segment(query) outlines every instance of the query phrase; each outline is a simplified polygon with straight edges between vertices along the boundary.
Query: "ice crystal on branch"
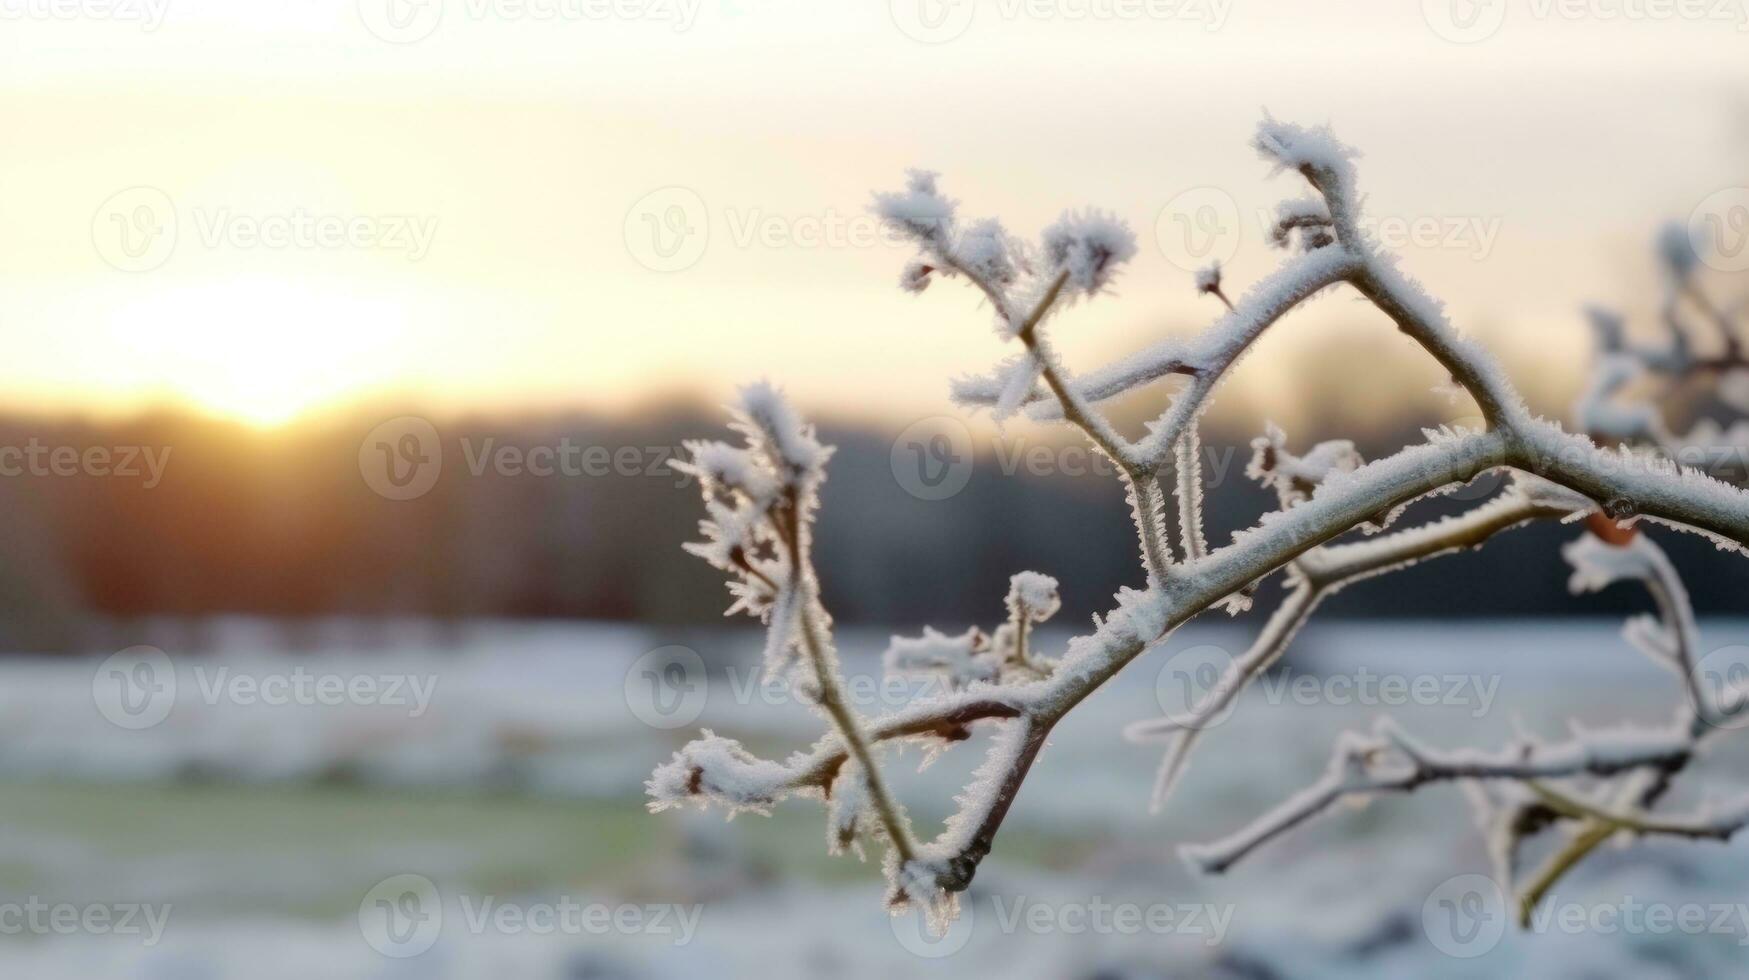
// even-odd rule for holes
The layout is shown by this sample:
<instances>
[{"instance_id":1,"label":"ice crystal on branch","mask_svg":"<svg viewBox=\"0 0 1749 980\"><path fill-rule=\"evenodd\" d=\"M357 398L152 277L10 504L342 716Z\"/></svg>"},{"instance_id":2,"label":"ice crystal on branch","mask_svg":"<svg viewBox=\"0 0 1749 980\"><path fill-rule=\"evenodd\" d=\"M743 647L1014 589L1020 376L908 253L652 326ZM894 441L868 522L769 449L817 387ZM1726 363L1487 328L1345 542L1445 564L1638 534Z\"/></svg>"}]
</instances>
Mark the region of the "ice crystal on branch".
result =
<instances>
[{"instance_id":1,"label":"ice crystal on branch","mask_svg":"<svg viewBox=\"0 0 1749 980\"><path fill-rule=\"evenodd\" d=\"M1069 212L1043 233L1043 257L1050 270L1067 274L1069 284L1084 294L1096 293L1105 287L1118 267L1135 256L1137 247L1134 235L1127 226L1114 217L1095 210Z\"/></svg>"}]
</instances>

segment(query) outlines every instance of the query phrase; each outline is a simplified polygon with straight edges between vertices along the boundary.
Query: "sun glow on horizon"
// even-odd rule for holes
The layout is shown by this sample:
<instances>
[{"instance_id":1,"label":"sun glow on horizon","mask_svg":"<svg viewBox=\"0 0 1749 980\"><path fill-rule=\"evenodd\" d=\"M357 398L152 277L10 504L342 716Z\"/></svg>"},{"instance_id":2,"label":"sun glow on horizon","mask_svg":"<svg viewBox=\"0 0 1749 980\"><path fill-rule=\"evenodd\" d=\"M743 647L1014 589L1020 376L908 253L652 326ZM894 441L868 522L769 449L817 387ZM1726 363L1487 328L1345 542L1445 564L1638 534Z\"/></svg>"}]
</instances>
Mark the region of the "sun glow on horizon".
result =
<instances>
[{"instance_id":1,"label":"sun glow on horizon","mask_svg":"<svg viewBox=\"0 0 1749 980\"><path fill-rule=\"evenodd\" d=\"M120 310L110 322L111 335L122 351L135 391L184 403L198 410L262 427L275 427L394 382L405 354L397 354L406 336L402 314L394 304L272 280L244 280L175 289Z\"/></svg>"}]
</instances>

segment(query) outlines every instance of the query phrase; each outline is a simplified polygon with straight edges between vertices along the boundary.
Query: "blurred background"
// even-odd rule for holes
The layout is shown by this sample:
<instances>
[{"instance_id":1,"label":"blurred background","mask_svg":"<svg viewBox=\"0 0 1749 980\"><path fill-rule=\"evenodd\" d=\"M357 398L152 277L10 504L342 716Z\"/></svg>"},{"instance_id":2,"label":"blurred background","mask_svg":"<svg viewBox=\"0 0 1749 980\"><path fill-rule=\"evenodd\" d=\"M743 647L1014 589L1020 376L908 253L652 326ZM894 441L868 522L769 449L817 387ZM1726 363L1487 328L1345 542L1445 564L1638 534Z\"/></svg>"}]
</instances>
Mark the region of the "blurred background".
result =
<instances>
[{"instance_id":1,"label":"blurred background","mask_svg":"<svg viewBox=\"0 0 1749 980\"><path fill-rule=\"evenodd\" d=\"M819 521L818 566L867 715L904 703L875 683L887 635L999 623L1009 575L1032 568L1059 578L1065 607L1041 642L1056 651L1140 575L1122 493L1100 462L1056 428L969 415L948 403L947 384L1010 355L975 295L948 282L916 297L894 288L908 253L867 212L870 195L929 167L964 210L1029 237L1067 208L1100 206L1135 228L1142 247L1112 296L1068 310L1052 329L1074 369L1202 328L1219 311L1192 274L1220 261L1233 297L1279 262L1265 236L1275 202L1305 193L1247 146L1261 114L1334 128L1357 148L1371 232L1497 357L1537 411L1565 420L1593 361L1584 305L1611 307L1652 338L1663 298L1653 240L1667 222L1706 234L1704 288L1725 307L1749 296L1749 6L1713 4L1067 0L260 0L0 0L0 773L0 972L17 977L882 977L905 973L1058 977L1720 976L1739 968L1749 935L1744 845L1644 845L1602 855L1570 878L1571 903L1724 908L1729 930L1559 929L1443 945L1422 915L1456 876L1488 866L1455 790L1435 788L1327 820L1212 882L1184 871L1172 848L1229 832L1313 778L1337 733L1387 711L1430 739L1498 746L1519 726L1554 735L1571 719L1664 721L1678 692L1618 637L1621 619L1649 605L1631 588L1573 599L1558 548L1575 530L1541 526L1341 594L1323 608L1272 689L1248 693L1162 817L1145 814L1155 751L1122 742L1121 725L1174 708L1174 676L1246 647L1260 617L1194 623L1118 678L1056 733L974 889L960 930L937 942L881 909L877 868L827 854L819 808L792 803L768 818L644 812L643 779L701 726L778 757L823 731L804 704L757 679L758 634L729 619L718 575L680 550L699 519L697 488L665 466L686 439L718 436L735 387L764 377L783 387L837 447ZM1250 441L1272 419L1299 445L1348 437L1371 459L1476 413L1380 314L1339 292L1316 300L1270 333L1221 391L1204 433L1213 539L1250 525L1273 499L1243 477ZM1702 614L1707 648L1735 657L1748 636L1741 560L1663 533ZM921 820L939 819L980 755L971 743L899 784ZM1438 699L1333 696L1329 678L1440 679ZM1172 913L1169 928L1075 927L1111 904ZM1721 415L1710 392L1672 391L1667 407L1681 423ZM1156 389L1117 407L1135 429L1162 405ZM1492 483L1416 512L1424 517L1474 502ZM1746 460L1724 454L1708 468L1741 482Z\"/></svg>"}]
</instances>

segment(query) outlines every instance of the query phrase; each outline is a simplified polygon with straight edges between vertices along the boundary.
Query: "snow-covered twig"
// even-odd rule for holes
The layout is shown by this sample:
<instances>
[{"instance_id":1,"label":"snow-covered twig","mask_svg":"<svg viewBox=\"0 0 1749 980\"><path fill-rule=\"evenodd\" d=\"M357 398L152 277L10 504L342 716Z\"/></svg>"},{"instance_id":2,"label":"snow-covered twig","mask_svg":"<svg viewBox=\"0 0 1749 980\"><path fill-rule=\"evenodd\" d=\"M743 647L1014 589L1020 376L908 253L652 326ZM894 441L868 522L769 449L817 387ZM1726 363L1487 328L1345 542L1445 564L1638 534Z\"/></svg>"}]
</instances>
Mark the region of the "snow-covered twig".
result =
<instances>
[{"instance_id":1,"label":"snow-covered twig","mask_svg":"<svg viewBox=\"0 0 1749 980\"><path fill-rule=\"evenodd\" d=\"M831 850L882 842L891 905L923 905L940 927L974 876L1055 724L1136 657L1212 606L1241 610L1264 578L1287 567L1292 592L1221 686L1186 717L1142 724L1132 735L1174 739L1155 796L1171 789L1196 728L1281 654L1320 599L1348 584L1485 541L1494 534L1536 518L1586 519L1591 532L1619 547L1638 518L1706 535L1722 547L1749 550L1749 494L1665 459L1595 442L1532 415L1487 353L1457 333L1435 302L1363 233L1352 153L1329 132L1265 119L1254 145L1277 170L1299 174L1317 196L1284 205L1274 238L1300 251L1236 302L1228 301L1221 268L1203 271L1194 286L1221 299L1227 312L1193 339L1163 341L1106 367L1073 377L1051 344L1052 314L1067 304L1098 297L1136 251L1134 236L1116 219L1095 211L1069 212L1030 246L990 219L963 224L932 173L913 172L904 190L876 196L876 211L918 247L900 282L917 293L939 278L964 278L990 302L998 335L1021 349L990 375L956 381L952 394L962 404L1070 422L1117 464L1136 523L1144 574L1140 588L1119 590L1114 607L1056 658L1036 652L1032 628L1057 610L1056 580L1033 572L1014 576L1001 626L893 640L888 669L945 675L950 691L866 722L843 702L829 623L808 556L815 496L829 453L767 387L753 388L738 423L750 444L693 443L688 464L706 493L705 541L689 548L729 575L733 609L760 616L768 625L768 669L786 672L805 662L829 731L812 749L779 762L754 758L736 743L709 735L683 748L649 780L653 810L689 803L760 812L790 795L828 799ZM1313 297L1343 284L1360 294L1421 346L1477 402L1484 430L1430 430L1426 442L1369 463L1339 440L1296 456L1276 429L1260 440L1251 473L1276 490L1280 507L1217 547L1202 528L1197 423L1227 373L1266 330ZM1516 803L1622 832L1710 831L1714 826L1644 814L1700 744L1711 707L1690 686L1683 719L1667 733L1582 733L1563 745L1522 744L1501 753L1434 752L1388 725L1344 739L1324 779L1232 839L1189 852L1196 863L1216 871L1350 795L1405 791L1431 781L1532 785L1559 799ZM876 747L889 739L921 742L936 750L966 739L979 724L994 728L989 753L939 836L919 843L881 777ZM1663 613L1663 628L1639 627L1635 639L1692 681L1694 628L1675 571L1646 552L1634 545ZM1512 490L1461 515L1365 541L1331 544L1350 530L1385 531L1411 503L1501 469L1516 471ZM1139 440L1125 440L1100 403L1170 376L1186 378ZM1634 798L1601 804L1553 782L1580 776L1619 780ZM1165 526L1162 473L1175 462L1179 555ZM1696 287L1684 284L1680 294L1698 306ZM1623 387L1611 381L1598 397L1615 397Z\"/></svg>"}]
</instances>

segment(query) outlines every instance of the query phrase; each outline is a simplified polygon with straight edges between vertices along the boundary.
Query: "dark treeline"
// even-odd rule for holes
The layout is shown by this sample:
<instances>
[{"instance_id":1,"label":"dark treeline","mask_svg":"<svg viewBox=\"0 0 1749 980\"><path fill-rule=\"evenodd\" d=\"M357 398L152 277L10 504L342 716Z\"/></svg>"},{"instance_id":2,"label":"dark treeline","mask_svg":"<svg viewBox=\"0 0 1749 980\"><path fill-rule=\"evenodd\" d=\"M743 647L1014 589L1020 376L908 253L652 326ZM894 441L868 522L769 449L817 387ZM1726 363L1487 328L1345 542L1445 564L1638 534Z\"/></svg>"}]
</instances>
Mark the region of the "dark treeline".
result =
<instances>
[{"instance_id":1,"label":"dark treeline","mask_svg":"<svg viewBox=\"0 0 1749 980\"><path fill-rule=\"evenodd\" d=\"M698 494L660 464L686 438L721 433L716 413L674 410L634 424L572 414L439 422L444 461L435 486L417 499L393 502L373 492L360 473L360 445L383 415L328 420L267 432L189 415L162 413L106 425L14 419L0 423L0 466L0 649L54 650L80 645L80 623L94 619L246 613L274 616L590 617L680 624L715 622L727 600L718 576L678 547L695 535ZM839 448L825 493L817 548L827 598L841 622L952 628L999 619L1008 575L1030 567L1062 580L1067 622L1085 622L1121 584L1138 584L1133 533L1115 481L1100 475L1077 475L1087 460L1075 451L1061 456L1031 428L997 451L982 446L963 490L945 501L918 500L894 476L892 436L839 426L825 433ZM1547 525L1515 532L1477 553L1446 559L1350 590L1329 604L1335 615L1426 616L1616 612L1643 602L1627 588L1574 600L1557 547L1578 531ZM1211 541L1249 523L1272 501L1244 478L1245 441L1215 432L1209 440ZM1662 532L1703 611L1741 612L1742 573L1707 544ZM142 459L137 473L58 475L48 454L57 447L110 449L109 468L120 467L125 446L171 453L155 487ZM544 476L496 463L508 446L511 459L549 462L557 472ZM1404 431L1380 437L1376 450L1416 438ZM1014 462L1023 446L1055 463ZM1451 508L1440 502L1412 511L1411 520ZM38 447L35 467L21 451Z\"/></svg>"}]
</instances>

